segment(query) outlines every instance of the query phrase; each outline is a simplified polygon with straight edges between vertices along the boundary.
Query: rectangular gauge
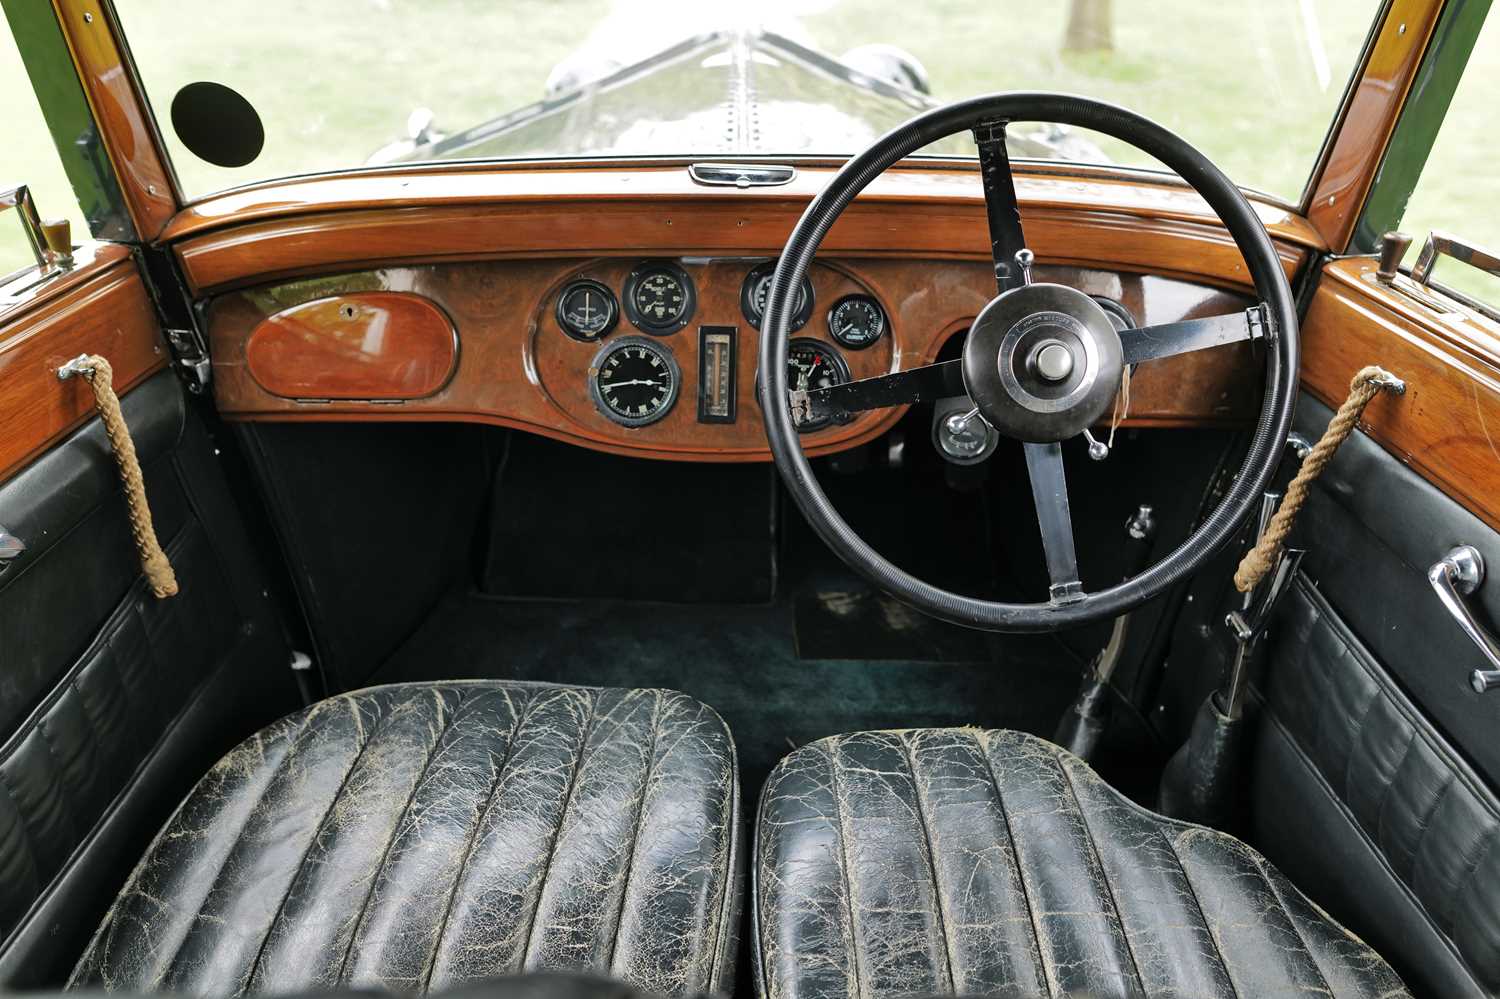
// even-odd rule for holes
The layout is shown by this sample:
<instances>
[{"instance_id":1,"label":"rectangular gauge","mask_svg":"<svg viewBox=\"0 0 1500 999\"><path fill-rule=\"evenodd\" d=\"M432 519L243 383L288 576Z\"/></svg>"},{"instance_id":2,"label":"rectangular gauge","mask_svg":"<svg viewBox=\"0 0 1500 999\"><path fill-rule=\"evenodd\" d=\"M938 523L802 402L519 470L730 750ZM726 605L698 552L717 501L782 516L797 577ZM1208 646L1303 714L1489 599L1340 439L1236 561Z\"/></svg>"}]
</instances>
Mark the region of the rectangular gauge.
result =
<instances>
[{"instance_id":1,"label":"rectangular gauge","mask_svg":"<svg viewBox=\"0 0 1500 999\"><path fill-rule=\"evenodd\" d=\"M733 423L736 417L737 359L737 328L732 326L701 326L700 330L698 419L700 423Z\"/></svg>"}]
</instances>

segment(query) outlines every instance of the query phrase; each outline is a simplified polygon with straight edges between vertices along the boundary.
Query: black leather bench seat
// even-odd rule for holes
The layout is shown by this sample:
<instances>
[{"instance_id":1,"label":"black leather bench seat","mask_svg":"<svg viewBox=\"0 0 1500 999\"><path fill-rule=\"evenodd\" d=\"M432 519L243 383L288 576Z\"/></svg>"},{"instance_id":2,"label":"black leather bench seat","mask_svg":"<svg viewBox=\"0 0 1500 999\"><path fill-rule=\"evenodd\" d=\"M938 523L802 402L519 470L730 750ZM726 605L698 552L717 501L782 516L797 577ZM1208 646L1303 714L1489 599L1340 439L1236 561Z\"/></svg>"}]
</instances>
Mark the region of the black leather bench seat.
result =
<instances>
[{"instance_id":1,"label":"black leather bench seat","mask_svg":"<svg viewBox=\"0 0 1500 999\"><path fill-rule=\"evenodd\" d=\"M417 992L528 970L592 970L668 996L731 988L736 923L737 779L733 743L720 717L697 701L671 691L603 689L488 681L382 686L326 700L279 722L237 747L207 774L168 822L130 878L74 972L71 987L227 996L354 984Z\"/></svg>"},{"instance_id":2,"label":"black leather bench seat","mask_svg":"<svg viewBox=\"0 0 1500 999\"><path fill-rule=\"evenodd\" d=\"M870 999L911 995L1087 996L1406 996L1401 980L1378 955L1305 898L1256 852L1229 835L1156 816L1109 787L1083 762L1037 737L1006 731L943 729L865 733L822 740L792 754L773 771L761 800L754 863L758 991L768 999Z\"/></svg>"}]
</instances>

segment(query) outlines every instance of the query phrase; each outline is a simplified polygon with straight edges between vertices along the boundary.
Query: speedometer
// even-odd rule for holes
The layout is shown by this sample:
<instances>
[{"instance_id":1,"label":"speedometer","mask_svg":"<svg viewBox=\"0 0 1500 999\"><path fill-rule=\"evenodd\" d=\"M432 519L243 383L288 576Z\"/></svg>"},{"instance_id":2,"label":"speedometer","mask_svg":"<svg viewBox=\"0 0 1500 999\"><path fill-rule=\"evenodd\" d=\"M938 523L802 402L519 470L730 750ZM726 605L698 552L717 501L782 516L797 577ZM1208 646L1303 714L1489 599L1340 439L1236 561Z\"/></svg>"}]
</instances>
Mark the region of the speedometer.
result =
<instances>
[{"instance_id":1,"label":"speedometer","mask_svg":"<svg viewBox=\"0 0 1500 999\"><path fill-rule=\"evenodd\" d=\"M847 365L836 349L819 340L808 338L793 338L788 345L788 367L787 374L788 388L793 391L810 391L841 384L851 379ZM827 418L801 421L793 418L798 432L808 432L826 427L832 421Z\"/></svg>"}]
</instances>

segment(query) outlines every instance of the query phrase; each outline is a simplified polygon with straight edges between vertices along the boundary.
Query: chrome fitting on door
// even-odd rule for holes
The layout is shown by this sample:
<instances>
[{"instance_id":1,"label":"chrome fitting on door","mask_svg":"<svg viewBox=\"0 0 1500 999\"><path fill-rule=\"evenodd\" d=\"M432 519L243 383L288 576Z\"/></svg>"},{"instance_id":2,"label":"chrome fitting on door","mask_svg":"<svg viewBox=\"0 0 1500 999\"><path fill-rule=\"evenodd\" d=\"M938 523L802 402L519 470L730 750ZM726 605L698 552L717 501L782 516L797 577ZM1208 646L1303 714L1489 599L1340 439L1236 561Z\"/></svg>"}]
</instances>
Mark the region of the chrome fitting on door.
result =
<instances>
[{"instance_id":1,"label":"chrome fitting on door","mask_svg":"<svg viewBox=\"0 0 1500 999\"><path fill-rule=\"evenodd\" d=\"M17 537L7 531L4 527L0 525L0 561L8 561L19 557L26 549L26 545Z\"/></svg>"},{"instance_id":2,"label":"chrome fitting on door","mask_svg":"<svg viewBox=\"0 0 1500 999\"><path fill-rule=\"evenodd\" d=\"M1478 694L1500 686L1500 643L1479 624L1463 598L1473 594L1484 580L1485 566L1480 552L1471 545L1462 545L1451 550L1428 570L1428 578L1433 590L1463 632L1473 641L1490 665L1491 669L1474 669L1470 675L1470 685Z\"/></svg>"}]
</instances>

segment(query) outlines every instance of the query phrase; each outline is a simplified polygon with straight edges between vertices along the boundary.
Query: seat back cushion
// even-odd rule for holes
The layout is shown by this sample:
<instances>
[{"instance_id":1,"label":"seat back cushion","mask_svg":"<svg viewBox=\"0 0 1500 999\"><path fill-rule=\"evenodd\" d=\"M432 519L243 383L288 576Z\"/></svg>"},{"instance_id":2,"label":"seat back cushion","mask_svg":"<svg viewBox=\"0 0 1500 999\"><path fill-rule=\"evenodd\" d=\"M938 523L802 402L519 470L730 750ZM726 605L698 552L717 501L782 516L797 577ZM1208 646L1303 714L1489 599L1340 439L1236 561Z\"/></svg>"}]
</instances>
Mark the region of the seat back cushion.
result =
<instances>
[{"instance_id":1,"label":"seat back cushion","mask_svg":"<svg viewBox=\"0 0 1500 999\"><path fill-rule=\"evenodd\" d=\"M416 992L531 970L596 971L668 996L730 987L736 913L737 773L731 736L715 712L689 697L669 691L596 689L513 682L475 681L378 687L324 701L275 725L234 749L194 788L142 860L75 970L73 987L230 995L353 985Z\"/></svg>"},{"instance_id":2,"label":"seat back cushion","mask_svg":"<svg viewBox=\"0 0 1500 999\"><path fill-rule=\"evenodd\" d=\"M1138 806L1105 784L1085 763L1041 738L1009 731L940 729L863 733L822 740L792 754L774 770L761 799L754 868L756 970L764 999L876 999L912 995L1088 996L1092 999L1146 995L1251 997L1298 994L1361 997L1407 996L1399 978L1373 951L1314 906L1256 852L1227 834L1163 818Z\"/></svg>"}]
</instances>

